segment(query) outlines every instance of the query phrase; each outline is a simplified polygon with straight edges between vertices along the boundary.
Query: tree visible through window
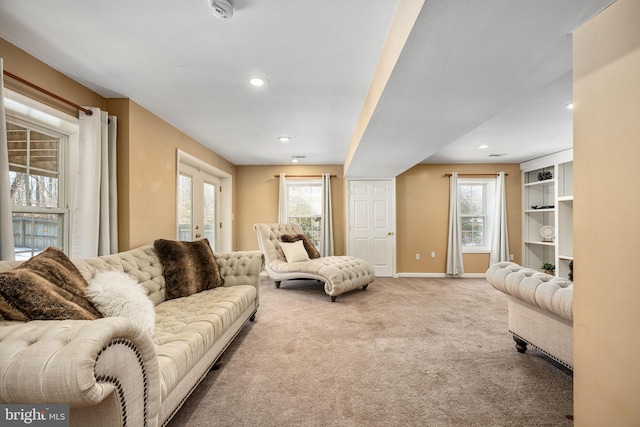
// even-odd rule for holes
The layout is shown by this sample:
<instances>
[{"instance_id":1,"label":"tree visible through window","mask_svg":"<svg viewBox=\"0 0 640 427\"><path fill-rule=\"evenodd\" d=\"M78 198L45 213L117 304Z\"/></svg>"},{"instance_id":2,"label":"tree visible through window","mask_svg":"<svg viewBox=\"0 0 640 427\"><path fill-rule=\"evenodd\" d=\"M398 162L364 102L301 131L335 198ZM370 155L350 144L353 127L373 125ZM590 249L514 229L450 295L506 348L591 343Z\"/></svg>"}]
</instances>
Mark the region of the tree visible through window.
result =
<instances>
[{"instance_id":1,"label":"tree visible through window","mask_svg":"<svg viewBox=\"0 0 640 427\"><path fill-rule=\"evenodd\" d=\"M461 230L461 239L463 247L486 247L486 226L487 222L486 201L486 184L470 183L459 183L459 199Z\"/></svg>"},{"instance_id":2,"label":"tree visible through window","mask_svg":"<svg viewBox=\"0 0 640 427\"><path fill-rule=\"evenodd\" d=\"M319 181L287 181L287 188L288 217L289 222L298 223L314 245L318 248L320 247L320 241L322 210L322 183Z\"/></svg>"},{"instance_id":3,"label":"tree visible through window","mask_svg":"<svg viewBox=\"0 0 640 427\"><path fill-rule=\"evenodd\" d=\"M64 249L64 229L67 211L63 208L62 197L63 182L61 168L63 136L37 128L28 124L7 121L7 134L11 201L12 205L15 254L17 260L27 259L50 246L54 246Z\"/></svg>"}]
</instances>

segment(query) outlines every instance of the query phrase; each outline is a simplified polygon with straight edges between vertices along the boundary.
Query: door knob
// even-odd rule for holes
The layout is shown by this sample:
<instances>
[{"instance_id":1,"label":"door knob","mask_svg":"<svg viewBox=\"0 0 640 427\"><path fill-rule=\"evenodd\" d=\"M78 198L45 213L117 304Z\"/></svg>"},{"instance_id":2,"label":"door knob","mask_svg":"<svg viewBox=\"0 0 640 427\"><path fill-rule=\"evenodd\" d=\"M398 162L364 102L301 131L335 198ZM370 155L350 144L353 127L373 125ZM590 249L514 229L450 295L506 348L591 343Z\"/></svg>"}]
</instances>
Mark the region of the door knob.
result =
<instances>
[{"instance_id":1,"label":"door knob","mask_svg":"<svg viewBox=\"0 0 640 427\"><path fill-rule=\"evenodd\" d=\"M200 228L199 225L195 225L195 229L198 230Z\"/></svg>"},{"instance_id":2,"label":"door knob","mask_svg":"<svg viewBox=\"0 0 640 427\"><path fill-rule=\"evenodd\" d=\"M389 236L390 236L394 234L392 231L390 231L386 234Z\"/></svg>"},{"instance_id":3,"label":"door knob","mask_svg":"<svg viewBox=\"0 0 640 427\"><path fill-rule=\"evenodd\" d=\"M201 238L201 234L196 234L195 237L197 239Z\"/></svg>"}]
</instances>

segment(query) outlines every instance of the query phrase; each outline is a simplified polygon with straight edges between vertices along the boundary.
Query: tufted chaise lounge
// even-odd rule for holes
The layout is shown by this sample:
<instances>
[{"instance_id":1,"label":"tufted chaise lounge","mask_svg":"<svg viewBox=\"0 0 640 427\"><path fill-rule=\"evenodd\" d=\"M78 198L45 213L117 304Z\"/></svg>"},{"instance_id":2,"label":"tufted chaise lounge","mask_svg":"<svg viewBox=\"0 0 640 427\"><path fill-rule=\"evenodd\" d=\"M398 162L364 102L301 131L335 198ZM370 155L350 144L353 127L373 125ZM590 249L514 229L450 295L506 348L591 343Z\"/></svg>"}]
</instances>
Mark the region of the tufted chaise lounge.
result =
<instances>
[{"instance_id":1,"label":"tufted chaise lounge","mask_svg":"<svg viewBox=\"0 0 640 427\"><path fill-rule=\"evenodd\" d=\"M166 425L248 320L252 321L259 304L259 279L264 259L259 251L215 253L225 285L184 297L165 300L165 284L162 265L153 246L149 245L108 256L72 260L86 280L90 280L100 272L114 270L124 272L143 285L155 306L155 333L151 336L131 320L121 317L106 317L95 320L38 320L26 322L0 320L0 403L69 404L71 426L131 426L136 427ZM0 271L8 271L19 262L0 262Z\"/></svg>"},{"instance_id":2,"label":"tufted chaise lounge","mask_svg":"<svg viewBox=\"0 0 640 427\"><path fill-rule=\"evenodd\" d=\"M323 282L325 293L331 297L331 301L335 301L337 296L360 287L366 289L369 283L373 282L375 278L374 270L370 264L359 258L348 256L334 256L322 257L302 262L288 263L279 244L282 235L287 234L297 235L303 233L302 228L297 224L260 223L253 225L257 235L260 249L265 256L265 268L271 279L275 281L276 287L280 286L281 280L312 279Z\"/></svg>"},{"instance_id":3,"label":"tufted chaise lounge","mask_svg":"<svg viewBox=\"0 0 640 427\"><path fill-rule=\"evenodd\" d=\"M506 294L508 303L508 327L516 342L516 349L523 354L527 348L527 344L531 344L555 360L569 368L573 368L573 313L572 309L573 295L573 282L550 275L509 262L501 262L490 266L486 273L486 280L498 290Z\"/></svg>"}]
</instances>

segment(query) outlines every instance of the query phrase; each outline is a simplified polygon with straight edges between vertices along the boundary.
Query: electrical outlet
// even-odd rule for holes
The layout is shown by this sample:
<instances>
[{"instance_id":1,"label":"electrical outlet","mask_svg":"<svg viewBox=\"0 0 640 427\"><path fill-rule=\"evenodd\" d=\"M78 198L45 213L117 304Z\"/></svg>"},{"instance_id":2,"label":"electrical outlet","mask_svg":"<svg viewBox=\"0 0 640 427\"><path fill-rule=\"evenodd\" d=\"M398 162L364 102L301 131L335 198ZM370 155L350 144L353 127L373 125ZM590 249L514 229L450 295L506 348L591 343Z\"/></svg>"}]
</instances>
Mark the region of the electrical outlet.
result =
<instances>
[{"instance_id":1,"label":"electrical outlet","mask_svg":"<svg viewBox=\"0 0 640 427\"><path fill-rule=\"evenodd\" d=\"M431 251L431 257L434 258L436 257L436 254L434 250L432 253Z\"/></svg>"},{"instance_id":2,"label":"electrical outlet","mask_svg":"<svg viewBox=\"0 0 640 427\"><path fill-rule=\"evenodd\" d=\"M513 261L514 260L514 256L515 255L511 254L509 256L510 261Z\"/></svg>"},{"instance_id":3,"label":"electrical outlet","mask_svg":"<svg viewBox=\"0 0 640 427\"><path fill-rule=\"evenodd\" d=\"M418 253L416 253L416 257L415 255L416 260L420 260L421 259L421 255Z\"/></svg>"}]
</instances>

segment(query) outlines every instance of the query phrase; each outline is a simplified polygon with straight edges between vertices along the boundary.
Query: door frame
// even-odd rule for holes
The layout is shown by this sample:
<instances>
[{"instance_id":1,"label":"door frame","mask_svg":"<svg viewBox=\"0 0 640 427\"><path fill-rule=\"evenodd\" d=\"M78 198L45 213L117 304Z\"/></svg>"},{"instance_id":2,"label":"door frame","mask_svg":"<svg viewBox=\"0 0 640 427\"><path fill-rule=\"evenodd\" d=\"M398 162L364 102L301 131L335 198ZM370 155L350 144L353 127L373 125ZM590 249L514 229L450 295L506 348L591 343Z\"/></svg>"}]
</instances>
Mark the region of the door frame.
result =
<instances>
[{"instance_id":1,"label":"door frame","mask_svg":"<svg viewBox=\"0 0 640 427\"><path fill-rule=\"evenodd\" d=\"M351 198L350 185L352 181L388 181L391 185L391 222L393 230L391 250L392 254L391 256L392 270L392 277L398 278L397 269L397 264L396 260L397 254L397 238L396 215L396 177L387 177L362 177L360 178L346 178L344 181L344 193L346 196L345 212L346 216L345 220L346 230L346 254L351 256L351 228L350 224L351 214Z\"/></svg>"},{"instance_id":2,"label":"door frame","mask_svg":"<svg viewBox=\"0 0 640 427\"><path fill-rule=\"evenodd\" d=\"M219 228L219 238L217 252L228 252L232 251L233 241L233 236L232 231L233 227L232 198L232 175L205 162L177 148L176 153L176 198L179 184L180 174L180 164L184 164L201 170L219 179L221 188L219 203L219 210L220 218L217 218L221 224L221 228ZM176 213L176 236L178 236L178 226L177 222L178 214L178 205L176 201L175 205Z\"/></svg>"}]
</instances>

